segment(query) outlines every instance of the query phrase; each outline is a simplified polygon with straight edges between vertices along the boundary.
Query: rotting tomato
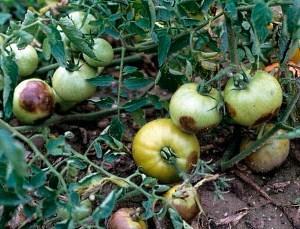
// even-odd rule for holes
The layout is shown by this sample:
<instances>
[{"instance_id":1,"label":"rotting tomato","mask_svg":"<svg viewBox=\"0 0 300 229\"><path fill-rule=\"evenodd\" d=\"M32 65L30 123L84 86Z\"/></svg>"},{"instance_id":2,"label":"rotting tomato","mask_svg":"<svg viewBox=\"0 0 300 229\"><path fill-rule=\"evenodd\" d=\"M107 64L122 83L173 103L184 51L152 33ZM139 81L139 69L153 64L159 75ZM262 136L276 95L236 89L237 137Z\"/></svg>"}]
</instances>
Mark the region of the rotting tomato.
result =
<instances>
[{"instance_id":1,"label":"rotting tomato","mask_svg":"<svg viewBox=\"0 0 300 229\"><path fill-rule=\"evenodd\" d=\"M147 229L148 227L146 223L146 222L141 219L140 220L139 214L135 208L122 208L118 210L110 217L107 227L109 229Z\"/></svg>"},{"instance_id":2,"label":"rotting tomato","mask_svg":"<svg viewBox=\"0 0 300 229\"><path fill-rule=\"evenodd\" d=\"M70 19L73 21L74 26L84 34L93 34L97 32L97 27L90 24L91 22L96 20L96 18L91 14L86 14L85 12L81 11L74 11L69 14Z\"/></svg>"},{"instance_id":3,"label":"rotting tomato","mask_svg":"<svg viewBox=\"0 0 300 229\"><path fill-rule=\"evenodd\" d=\"M197 91L197 83L188 83L181 86L174 94L171 99L169 108L170 116L175 125L179 127L186 132L194 133L202 129L204 129L218 125L221 122L222 116L221 112L217 108L218 104L222 101L221 95L218 90L213 88L209 91L207 95L201 94Z\"/></svg>"},{"instance_id":4,"label":"rotting tomato","mask_svg":"<svg viewBox=\"0 0 300 229\"><path fill-rule=\"evenodd\" d=\"M179 180L179 172L187 172L196 164L200 154L200 146L197 137L194 135L188 134L182 131L169 119L157 119L146 124L138 131L133 140L132 153L134 160L144 173L148 175L156 178L162 182L167 183L175 182Z\"/></svg>"},{"instance_id":5,"label":"rotting tomato","mask_svg":"<svg viewBox=\"0 0 300 229\"><path fill-rule=\"evenodd\" d=\"M94 94L96 90L96 86L91 84L86 80L88 79L96 77L96 70L92 68L82 61L78 62L78 68L73 71L69 70L65 67L59 67L54 73L52 80L52 85L55 92L63 101L68 102L73 102L78 103L90 97Z\"/></svg>"},{"instance_id":6,"label":"rotting tomato","mask_svg":"<svg viewBox=\"0 0 300 229\"><path fill-rule=\"evenodd\" d=\"M280 65L277 61L276 63L271 64L265 67L264 70L265 71L273 75L277 78L279 77L279 71ZM288 64L289 68L288 68L291 73L296 77L300 77L300 69L296 67L296 64L291 61Z\"/></svg>"},{"instance_id":7,"label":"rotting tomato","mask_svg":"<svg viewBox=\"0 0 300 229\"><path fill-rule=\"evenodd\" d=\"M254 152L244 160L247 165L251 169L256 172L262 172L260 173L268 172L281 165L286 159L289 153L290 145L290 141L287 139L277 139L278 136L286 132L283 130L278 130L272 137L267 140L263 146ZM245 149L254 142L248 138L242 140L240 148L241 151ZM270 124L266 126L264 132L269 130L274 126Z\"/></svg>"},{"instance_id":8,"label":"rotting tomato","mask_svg":"<svg viewBox=\"0 0 300 229\"><path fill-rule=\"evenodd\" d=\"M24 48L20 49L16 46L18 45L14 43L15 44L11 44L8 48L9 52L11 50L14 54L15 60L18 67L18 72L20 77L23 77L31 75L37 68L38 66L38 62L39 62L37 53L35 49L30 45L28 45Z\"/></svg>"},{"instance_id":9,"label":"rotting tomato","mask_svg":"<svg viewBox=\"0 0 300 229\"><path fill-rule=\"evenodd\" d=\"M51 87L45 82L39 79L32 78L32 79L25 80L18 84L14 91L13 100L13 112L17 119L26 124L30 124L39 119L44 118L48 116L53 112L55 103L55 96Z\"/></svg>"},{"instance_id":10,"label":"rotting tomato","mask_svg":"<svg viewBox=\"0 0 300 229\"><path fill-rule=\"evenodd\" d=\"M244 126L254 126L258 124L262 123L268 120L274 116L280 108L282 103L283 95L282 89L277 79L268 73L260 70L257 70L253 77L249 77L245 88L240 88L235 83L234 79L230 78L227 83L224 92L224 99L227 110L232 119L237 123Z\"/></svg>"},{"instance_id":11,"label":"rotting tomato","mask_svg":"<svg viewBox=\"0 0 300 229\"><path fill-rule=\"evenodd\" d=\"M90 65L94 67L102 67L106 66L112 62L114 54L113 51L113 49L109 42L101 38L98 38L94 39L93 51L96 57L96 59L91 58L85 54L83 54L83 57L86 62Z\"/></svg>"},{"instance_id":12,"label":"rotting tomato","mask_svg":"<svg viewBox=\"0 0 300 229\"><path fill-rule=\"evenodd\" d=\"M196 200L197 196L196 190L190 185L186 184L180 184L174 186L164 195L168 203L174 208L175 208L184 220L189 221L195 217L199 211L200 211Z\"/></svg>"},{"instance_id":13,"label":"rotting tomato","mask_svg":"<svg viewBox=\"0 0 300 229\"><path fill-rule=\"evenodd\" d=\"M292 48L292 51L290 57L291 55L290 61L291 61L299 65L300 63L300 38L294 45Z\"/></svg>"}]
</instances>

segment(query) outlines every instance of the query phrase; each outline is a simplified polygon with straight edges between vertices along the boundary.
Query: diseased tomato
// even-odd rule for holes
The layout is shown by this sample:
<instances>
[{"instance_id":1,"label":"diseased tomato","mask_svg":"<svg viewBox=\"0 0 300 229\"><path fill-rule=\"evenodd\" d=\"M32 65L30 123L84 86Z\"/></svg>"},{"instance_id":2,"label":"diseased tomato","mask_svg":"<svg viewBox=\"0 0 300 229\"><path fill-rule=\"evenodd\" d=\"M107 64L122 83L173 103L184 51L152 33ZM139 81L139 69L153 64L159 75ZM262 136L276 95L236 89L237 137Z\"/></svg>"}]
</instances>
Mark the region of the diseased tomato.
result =
<instances>
[{"instance_id":1,"label":"diseased tomato","mask_svg":"<svg viewBox=\"0 0 300 229\"><path fill-rule=\"evenodd\" d=\"M197 199L197 194L193 187L191 185L185 184L180 184L174 186L164 195L168 203L174 208L175 208L184 220L189 221L195 217L199 211L199 208L197 204L196 197Z\"/></svg>"},{"instance_id":2,"label":"diseased tomato","mask_svg":"<svg viewBox=\"0 0 300 229\"><path fill-rule=\"evenodd\" d=\"M101 38L98 38L94 39L93 51L96 57L96 59L91 58L85 54L83 54L83 57L86 62L90 65L94 67L102 67L106 66L112 62L114 54L113 51L113 49L109 42Z\"/></svg>"},{"instance_id":3,"label":"diseased tomato","mask_svg":"<svg viewBox=\"0 0 300 229\"><path fill-rule=\"evenodd\" d=\"M174 182L179 180L179 171L183 171L185 172L189 171L199 158L200 150L199 143L196 136L185 133L175 126L170 119L158 119L150 122L143 126L137 133L133 140L132 153L134 160L144 173L148 175L156 178L162 182L169 183Z\"/></svg>"},{"instance_id":4,"label":"diseased tomato","mask_svg":"<svg viewBox=\"0 0 300 229\"><path fill-rule=\"evenodd\" d=\"M277 136L286 133L282 130L279 130L270 138L266 141L264 145L245 159L245 162L249 168L256 172L268 172L281 165L286 159L289 153L290 143L289 139L276 139ZM240 148L241 151L245 149L254 142L248 138L244 138L242 142ZM270 130L274 125L267 125L265 128L266 131Z\"/></svg>"},{"instance_id":5,"label":"diseased tomato","mask_svg":"<svg viewBox=\"0 0 300 229\"><path fill-rule=\"evenodd\" d=\"M148 228L147 224L143 220L139 218L139 216L136 212L138 211L137 210L133 208L122 208L118 210L110 217L107 227L109 229L146 229Z\"/></svg>"},{"instance_id":6,"label":"diseased tomato","mask_svg":"<svg viewBox=\"0 0 300 229\"><path fill-rule=\"evenodd\" d=\"M253 77L249 77L249 83L247 84L245 89L240 89L235 83L233 78L229 79L226 85L224 92L224 99L227 110L232 119L237 123L244 126L254 126L268 120L275 115L280 108L282 101L283 97L282 93L282 89L276 78L266 72L258 70Z\"/></svg>"},{"instance_id":7,"label":"diseased tomato","mask_svg":"<svg viewBox=\"0 0 300 229\"><path fill-rule=\"evenodd\" d=\"M80 202L80 205L76 206L72 212L72 219L77 222L86 218L90 216L92 212L92 204L90 200L88 199L87 199ZM58 208L57 213L58 217L66 220L70 218L70 214L66 208L62 207L60 208Z\"/></svg>"},{"instance_id":8,"label":"diseased tomato","mask_svg":"<svg viewBox=\"0 0 300 229\"><path fill-rule=\"evenodd\" d=\"M53 111L55 103L55 97L52 88L45 82L39 79L31 79L25 80L18 84L14 91L13 100L13 112L17 119L23 123L30 124L39 119L45 118L50 115Z\"/></svg>"},{"instance_id":9,"label":"diseased tomato","mask_svg":"<svg viewBox=\"0 0 300 229\"><path fill-rule=\"evenodd\" d=\"M38 56L36 51L31 45L27 45L25 48L21 49L20 50L17 46L17 44L11 44L8 48L8 50L11 50L14 54L16 63L18 67L19 76L22 77L28 76L30 75L37 69L38 65Z\"/></svg>"},{"instance_id":10,"label":"diseased tomato","mask_svg":"<svg viewBox=\"0 0 300 229\"><path fill-rule=\"evenodd\" d=\"M70 71L64 67L59 67L54 73L52 80L52 85L55 92L63 101L69 102L73 102L78 103L92 96L96 92L96 87L89 83L87 80L88 79L96 77L96 70L92 68L82 61L79 61L79 69L74 71ZM77 60L74 61L77 63Z\"/></svg>"},{"instance_id":11,"label":"diseased tomato","mask_svg":"<svg viewBox=\"0 0 300 229\"><path fill-rule=\"evenodd\" d=\"M90 24L91 22L96 20L96 18L91 14L87 14L86 16L86 13L82 11L74 11L69 14L69 16L76 28L82 32L84 34L95 34L97 31L97 27Z\"/></svg>"},{"instance_id":12,"label":"diseased tomato","mask_svg":"<svg viewBox=\"0 0 300 229\"><path fill-rule=\"evenodd\" d=\"M181 86L174 94L171 99L169 109L170 114L171 118L175 125L179 127L183 130L190 133L196 132L202 129L204 129L218 125L221 121L222 115L217 108L222 99L220 94L218 90L212 88L208 94L209 95L203 95L197 92L197 83L188 83Z\"/></svg>"}]
</instances>

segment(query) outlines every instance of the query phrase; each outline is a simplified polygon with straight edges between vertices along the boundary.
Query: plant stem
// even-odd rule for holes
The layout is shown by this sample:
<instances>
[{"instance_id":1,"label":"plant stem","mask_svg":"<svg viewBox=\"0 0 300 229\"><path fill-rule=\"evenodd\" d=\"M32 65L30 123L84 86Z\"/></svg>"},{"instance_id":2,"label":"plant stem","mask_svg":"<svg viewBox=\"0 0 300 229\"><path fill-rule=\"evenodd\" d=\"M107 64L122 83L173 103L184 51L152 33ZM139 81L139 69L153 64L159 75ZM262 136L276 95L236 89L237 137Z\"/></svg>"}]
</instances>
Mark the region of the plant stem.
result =
<instances>
[{"instance_id":1,"label":"plant stem","mask_svg":"<svg viewBox=\"0 0 300 229\"><path fill-rule=\"evenodd\" d=\"M228 46L231 63L235 65L237 68L239 65L239 61L237 51L237 41L235 33L233 29L233 27L231 19L225 14L225 21L227 32Z\"/></svg>"},{"instance_id":2,"label":"plant stem","mask_svg":"<svg viewBox=\"0 0 300 229\"><path fill-rule=\"evenodd\" d=\"M1 119L0 120L0 126L5 129L12 133L13 135L21 140L29 146L35 154L36 155L41 158L48 167L51 172L55 175L56 175L60 182L63 187L63 188L67 195L68 193L67 186L62 176L52 165L48 160L37 148L30 139L29 139L7 123Z\"/></svg>"},{"instance_id":3,"label":"plant stem","mask_svg":"<svg viewBox=\"0 0 300 229\"><path fill-rule=\"evenodd\" d=\"M121 57L119 73L118 86L117 103L117 110L118 108L117 113L119 120L120 118L120 99L122 88L123 72L124 62L124 58L126 50L124 47L123 47L121 51Z\"/></svg>"}]
</instances>

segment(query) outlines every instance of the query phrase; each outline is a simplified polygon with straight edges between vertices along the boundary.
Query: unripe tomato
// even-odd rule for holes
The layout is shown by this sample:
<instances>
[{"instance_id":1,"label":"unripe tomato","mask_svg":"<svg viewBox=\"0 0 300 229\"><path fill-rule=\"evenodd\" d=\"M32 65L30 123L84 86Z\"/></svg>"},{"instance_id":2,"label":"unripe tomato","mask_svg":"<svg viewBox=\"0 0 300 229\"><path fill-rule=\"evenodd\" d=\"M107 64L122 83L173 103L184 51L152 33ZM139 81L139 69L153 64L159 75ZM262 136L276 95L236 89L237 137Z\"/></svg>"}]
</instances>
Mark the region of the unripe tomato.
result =
<instances>
[{"instance_id":1,"label":"unripe tomato","mask_svg":"<svg viewBox=\"0 0 300 229\"><path fill-rule=\"evenodd\" d=\"M79 206L76 206L72 213L72 219L77 222L86 218L90 216L92 212L92 204L90 200L88 199L81 201ZM58 208L57 213L58 217L66 220L66 219L70 218L67 209L63 208Z\"/></svg>"},{"instance_id":2,"label":"unripe tomato","mask_svg":"<svg viewBox=\"0 0 300 229\"><path fill-rule=\"evenodd\" d=\"M4 39L1 35L0 37L0 45L1 47L4 43Z\"/></svg>"},{"instance_id":3,"label":"unripe tomato","mask_svg":"<svg viewBox=\"0 0 300 229\"><path fill-rule=\"evenodd\" d=\"M121 208L113 214L110 218L108 222L107 228L110 229L147 229L148 227L144 220L139 219L139 216L136 216L136 209L132 208Z\"/></svg>"},{"instance_id":4,"label":"unripe tomato","mask_svg":"<svg viewBox=\"0 0 300 229\"><path fill-rule=\"evenodd\" d=\"M224 99L226 106L228 112L232 119L237 123L244 126L254 126L268 120L275 115L280 108L282 101L283 97L282 93L282 89L276 78L266 72L258 70L254 75L255 76L249 78L249 82L245 89L241 89L236 86L234 82L233 78L229 79L226 85L224 92Z\"/></svg>"},{"instance_id":5,"label":"unripe tomato","mask_svg":"<svg viewBox=\"0 0 300 229\"><path fill-rule=\"evenodd\" d=\"M289 153L290 143L289 139L276 139L277 136L286 133L282 130L279 130L270 138L266 141L264 145L245 159L245 162L249 168L256 172L268 172L281 165L286 159ZM244 138L242 142L240 148L241 151L245 149L254 142L248 138ZM272 127L272 125L268 125L265 130L270 130Z\"/></svg>"},{"instance_id":6,"label":"unripe tomato","mask_svg":"<svg viewBox=\"0 0 300 229\"><path fill-rule=\"evenodd\" d=\"M31 45L27 45L25 48L21 49L20 50L17 46L17 44L11 44L8 49L13 51L12 52L14 53L17 66L18 66L18 72L20 77L28 76L30 75L37 69L38 65L38 56L36 51Z\"/></svg>"},{"instance_id":7,"label":"unripe tomato","mask_svg":"<svg viewBox=\"0 0 300 229\"><path fill-rule=\"evenodd\" d=\"M96 57L96 59L91 58L85 54L83 54L83 57L86 62L90 65L94 67L102 67L106 66L112 62L114 54L113 51L113 49L109 42L101 38L95 38L94 41L93 51Z\"/></svg>"},{"instance_id":8,"label":"unripe tomato","mask_svg":"<svg viewBox=\"0 0 300 229\"><path fill-rule=\"evenodd\" d=\"M186 185L181 184L173 186L165 195L164 195L168 203L174 208L175 208L184 220L189 221L195 217L199 211L199 208L197 204L196 198L196 191L194 191L192 186L185 184Z\"/></svg>"},{"instance_id":9,"label":"unripe tomato","mask_svg":"<svg viewBox=\"0 0 300 229\"><path fill-rule=\"evenodd\" d=\"M93 34L97 32L97 27L95 26L90 25L90 22L95 21L96 19L93 15L89 14L86 17L86 13L82 11L74 11L69 14L70 19L73 21L74 26L84 34Z\"/></svg>"},{"instance_id":10,"label":"unripe tomato","mask_svg":"<svg viewBox=\"0 0 300 229\"><path fill-rule=\"evenodd\" d=\"M185 133L175 126L170 119L158 119L150 122L145 125L138 131L133 140L132 153L134 160L144 173L148 175L156 178L162 182L169 183L179 180L178 170L185 172L189 171L197 161L200 154L200 147L196 136Z\"/></svg>"},{"instance_id":11,"label":"unripe tomato","mask_svg":"<svg viewBox=\"0 0 300 229\"><path fill-rule=\"evenodd\" d=\"M67 111L77 104L76 102L69 102L65 101L58 96L54 89L53 88L53 92L55 96L55 101L58 106L59 110L60 111L64 112Z\"/></svg>"},{"instance_id":12,"label":"unripe tomato","mask_svg":"<svg viewBox=\"0 0 300 229\"><path fill-rule=\"evenodd\" d=\"M53 111L55 103L55 97L52 88L45 82L39 79L32 78L32 79L25 80L18 84L14 91L13 100L13 112L17 119L26 124L30 124L39 119L45 118L50 115Z\"/></svg>"},{"instance_id":13,"label":"unripe tomato","mask_svg":"<svg viewBox=\"0 0 300 229\"><path fill-rule=\"evenodd\" d=\"M52 85L55 92L63 101L69 102L73 102L77 103L89 98L94 94L96 90L96 86L94 86L86 81L88 79L96 77L96 71L92 68L82 61L79 61L79 69L71 72L67 68L63 67L59 67L54 73L52 80Z\"/></svg>"},{"instance_id":14,"label":"unripe tomato","mask_svg":"<svg viewBox=\"0 0 300 229\"><path fill-rule=\"evenodd\" d=\"M217 106L222 100L220 93L216 89L212 88L208 95L203 95L197 92L197 83L188 83L181 86L174 94L171 99L169 109L170 114L171 118L175 125L179 127L183 130L190 133L196 132L202 129L208 128L219 124L222 118L222 114L218 111Z\"/></svg>"}]
</instances>

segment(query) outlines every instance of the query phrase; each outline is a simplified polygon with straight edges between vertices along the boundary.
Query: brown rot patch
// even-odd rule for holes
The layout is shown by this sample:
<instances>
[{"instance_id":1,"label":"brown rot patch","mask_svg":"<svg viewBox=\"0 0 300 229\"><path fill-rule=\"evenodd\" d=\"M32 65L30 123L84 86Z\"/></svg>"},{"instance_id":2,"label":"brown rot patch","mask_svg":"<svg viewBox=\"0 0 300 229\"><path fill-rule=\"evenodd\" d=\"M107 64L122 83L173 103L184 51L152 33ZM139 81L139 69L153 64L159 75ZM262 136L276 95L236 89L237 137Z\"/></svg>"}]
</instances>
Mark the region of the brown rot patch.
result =
<instances>
[{"instance_id":1,"label":"brown rot patch","mask_svg":"<svg viewBox=\"0 0 300 229\"><path fill-rule=\"evenodd\" d=\"M236 115L236 111L230 104L226 103L225 104L228 112L231 117L235 117Z\"/></svg>"},{"instance_id":2,"label":"brown rot patch","mask_svg":"<svg viewBox=\"0 0 300 229\"><path fill-rule=\"evenodd\" d=\"M278 113L279 109L279 107L277 108L272 112L264 114L259 118L257 119L253 125L254 126L256 126L257 125L265 122L268 121Z\"/></svg>"},{"instance_id":3,"label":"brown rot patch","mask_svg":"<svg viewBox=\"0 0 300 229\"><path fill-rule=\"evenodd\" d=\"M47 85L42 82L38 81L31 81L27 83L25 88L24 88L20 94L19 101L21 107L25 110L29 112L50 112L53 110L54 106L55 103L53 94L51 92L47 86Z\"/></svg>"},{"instance_id":4,"label":"brown rot patch","mask_svg":"<svg viewBox=\"0 0 300 229\"><path fill-rule=\"evenodd\" d=\"M183 116L181 117L180 117L179 121L180 125L185 131L190 133L194 133L199 131L199 127L198 129L195 121L192 117L187 116Z\"/></svg>"},{"instance_id":5,"label":"brown rot patch","mask_svg":"<svg viewBox=\"0 0 300 229\"><path fill-rule=\"evenodd\" d=\"M191 170L193 166L193 165L197 164L198 157L198 153L195 151L193 151L187 159L187 166L188 170Z\"/></svg>"}]
</instances>

